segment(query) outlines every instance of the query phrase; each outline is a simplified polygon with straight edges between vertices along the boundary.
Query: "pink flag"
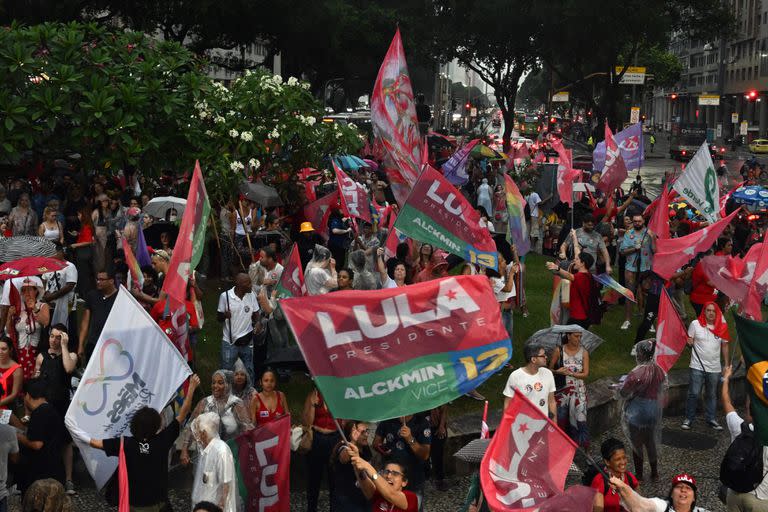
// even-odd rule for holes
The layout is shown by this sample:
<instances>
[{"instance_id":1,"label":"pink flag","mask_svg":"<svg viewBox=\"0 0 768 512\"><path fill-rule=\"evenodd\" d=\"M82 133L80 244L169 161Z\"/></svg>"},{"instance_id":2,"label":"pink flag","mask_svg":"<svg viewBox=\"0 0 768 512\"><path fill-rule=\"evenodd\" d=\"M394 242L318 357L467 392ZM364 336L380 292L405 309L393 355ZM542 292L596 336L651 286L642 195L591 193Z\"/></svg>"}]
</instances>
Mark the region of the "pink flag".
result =
<instances>
[{"instance_id":1,"label":"pink flag","mask_svg":"<svg viewBox=\"0 0 768 512\"><path fill-rule=\"evenodd\" d=\"M673 305L666 289L663 289L660 300L658 314L658 326L656 334L656 344L654 356L656 363L667 373L676 363L686 344L688 336L687 331L676 309Z\"/></svg>"},{"instance_id":2,"label":"pink flag","mask_svg":"<svg viewBox=\"0 0 768 512\"><path fill-rule=\"evenodd\" d=\"M315 201L304 206L305 217L311 222L316 232L326 240L328 237L326 226L332 209L338 205L339 195L339 191L338 190L326 195Z\"/></svg>"},{"instance_id":3,"label":"pink flag","mask_svg":"<svg viewBox=\"0 0 768 512\"><path fill-rule=\"evenodd\" d=\"M385 157L383 166L389 178L393 193L399 204L404 204L410 190L419 177L423 159L423 148L415 109L414 98L400 33L398 28L378 73L371 98L371 121L376 141L381 143Z\"/></svg>"},{"instance_id":4,"label":"pink flag","mask_svg":"<svg viewBox=\"0 0 768 512\"><path fill-rule=\"evenodd\" d=\"M124 442L123 437L121 437L118 458L118 476L119 498L119 505L118 512L130 512L129 495L129 487L128 474L125 454L124 449Z\"/></svg>"},{"instance_id":5,"label":"pink flag","mask_svg":"<svg viewBox=\"0 0 768 512\"><path fill-rule=\"evenodd\" d=\"M605 124L605 133L606 155L605 164L597 188L606 194L611 192L620 186L626 179L628 174L626 166L620 150L615 141L613 135L607 122Z\"/></svg>"},{"instance_id":6,"label":"pink flag","mask_svg":"<svg viewBox=\"0 0 768 512\"><path fill-rule=\"evenodd\" d=\"M353 217L361 219L369 223L372 222L368 196L363 186L350 178L344 171L340 169L332 158L332 163L334 168L340 193L342 210L347 217Z\"/></svg>"},{"instance_id":7,"label":"pink flag","mask_svg":"<svg viewBox=\"0 0 768 512\"><path fill-rule=\"evenodd\" d=\"M664 279L669 279L675 272L692 259L699 253L707 251L716 241L722 232L738 213L738 209L726 217L693 233L680 238L660 239L656 240L656 250L653 260L653 271Z\"/></svg>"},{"instance_id":8,"label":"pink flag","mask_svg":"<svg viewBox=\"0 0 768 512\"><path fill-rule=\"evenodd\" d=\"M759 254L752 279L749 286L748 291L744 305L744 311L745 315L753 320L762 321L761 305L766 292L766 288L768 284L768 232L767 230Z\"/></svg>"},{"instance_id":9,"label":"pink flag","mask_svg":"<svg viewBox=\"0 0 768 512\"><path fill-rule=\"evenodd\" d=\"M666 239L670 238L669 221L668 210L669 212L669 192L667 186L664 185L658 202L648 226L649 230L658 236L659 239Z\"/></svg>"},{"instance_id":10,"label":"pink flag","mask_svg":"<svg viewBox=\"0 0 768 512\"><path fill-rule=\"evenodd\" d=\"M559 161L557 175L557 188L560 201L573 206L573 183L579 175L580 171L572 169L572 163L571 152L565 149L562 143L559 139L554 139L551 143L552 148L558 153Z\"/></svg>"},{"instance_id":11,"label":"pink flag","mask_svg":"<svg viewBox=\"0 0 768 512\"><path fill-rule=\"evenodd\" d=\"M715 255L705 257L699 262L707 278L714 286L718 290L728 296L730 300L743 305L747 303L747 295L755 273L755 269L764 244L760 243L752 246L744 258L731 256ZM768 288L764 286L758 286L758 293L768 292Z\"/></svg>"}]
</instances>

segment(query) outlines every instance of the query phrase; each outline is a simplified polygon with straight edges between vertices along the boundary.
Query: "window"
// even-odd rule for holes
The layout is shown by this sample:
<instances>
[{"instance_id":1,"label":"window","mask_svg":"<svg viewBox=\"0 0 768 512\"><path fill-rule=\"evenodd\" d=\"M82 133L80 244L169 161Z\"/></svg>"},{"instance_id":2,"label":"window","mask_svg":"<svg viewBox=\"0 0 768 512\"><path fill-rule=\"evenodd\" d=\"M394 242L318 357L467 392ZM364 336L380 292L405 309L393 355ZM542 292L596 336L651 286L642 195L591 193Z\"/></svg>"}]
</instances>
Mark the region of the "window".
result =
<instances>
[{"instance_id":1,"label":"window","mask_svg":"<svg viewBox=\"0 0 768 512\"><path fill-rule=\"evenodd\" d=\"M747 80L751 80L752 78L752 69L751 67L747 69Z\"/></svg>"}]
</instances>

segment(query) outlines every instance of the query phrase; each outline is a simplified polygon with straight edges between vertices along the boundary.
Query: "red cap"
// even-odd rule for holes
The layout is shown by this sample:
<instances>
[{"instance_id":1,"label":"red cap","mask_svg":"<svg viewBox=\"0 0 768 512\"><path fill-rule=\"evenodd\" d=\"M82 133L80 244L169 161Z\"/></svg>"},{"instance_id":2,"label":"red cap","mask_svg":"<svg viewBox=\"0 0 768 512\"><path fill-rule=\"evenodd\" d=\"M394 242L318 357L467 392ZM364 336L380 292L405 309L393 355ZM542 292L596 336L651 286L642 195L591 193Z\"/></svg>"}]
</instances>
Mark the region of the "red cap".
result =
<instances>
[{"instance_id":1,"label":"red cap","mask_svg":"<svg viewBox=\"0 0 768 512\"><path fill-rule=\"evenodd\" d=\"M687 484L689 486L695 491L697 491L696 481L694 477L687 473L682 473L673 477L672 482L673 487L681 483Z\"/></svg>"}]
</instances>

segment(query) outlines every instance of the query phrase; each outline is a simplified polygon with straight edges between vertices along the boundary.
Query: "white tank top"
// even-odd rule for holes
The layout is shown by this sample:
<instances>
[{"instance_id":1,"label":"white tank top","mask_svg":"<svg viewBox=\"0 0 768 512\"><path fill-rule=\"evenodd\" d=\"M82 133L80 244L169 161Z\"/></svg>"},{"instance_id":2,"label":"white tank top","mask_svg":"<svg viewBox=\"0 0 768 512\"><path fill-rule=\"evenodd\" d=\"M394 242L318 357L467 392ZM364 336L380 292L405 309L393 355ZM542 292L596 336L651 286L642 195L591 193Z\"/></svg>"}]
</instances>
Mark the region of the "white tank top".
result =
<instances>
[{"instance_id":1,"label":"white tank top","mask_svg":"<svg viewBox=\"0 0 768 512\"><path fill-rule=\"evenodd\" d=\"M60 238L60 233L58 223L55 229L49 229L45 223L44 226L44 230L43 237L48 240L54 241L58 241Z\"/></svg>"},{"instance_id":2,"label":"white tank top","mask_svg":"<svg viewBox=\"0 0 768 512\"><path fill-rule=\"evenodd\" d=\"M237 211L236 216L236 226L235 231L237 235L245 236L245 231L243 227L243 219L241 215L240 211ZM250 211L245 217L245 223L250 234L252 223L252 215Z\"/></svg>"}]
</instances>

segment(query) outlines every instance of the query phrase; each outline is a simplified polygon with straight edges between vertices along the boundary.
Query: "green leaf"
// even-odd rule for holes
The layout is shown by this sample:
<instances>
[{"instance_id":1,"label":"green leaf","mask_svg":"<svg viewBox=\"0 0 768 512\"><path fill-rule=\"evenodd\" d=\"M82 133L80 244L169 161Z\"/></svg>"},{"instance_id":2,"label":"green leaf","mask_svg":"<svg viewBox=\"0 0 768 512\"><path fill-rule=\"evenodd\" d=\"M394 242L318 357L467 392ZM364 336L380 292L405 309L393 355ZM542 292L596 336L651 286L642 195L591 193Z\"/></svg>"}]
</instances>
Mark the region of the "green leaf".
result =
<instances>
[{"instance_id":1,"label":"green leaf","mask_svg":"<svg viewBox=\"0 0 768 512\"><path fill-rule=\"evenodd\" d=\"M14 129L15 124L13 120L11 118L7 117L4 122L6 129L10 131Z\"/></svg>"}]
</instances>

